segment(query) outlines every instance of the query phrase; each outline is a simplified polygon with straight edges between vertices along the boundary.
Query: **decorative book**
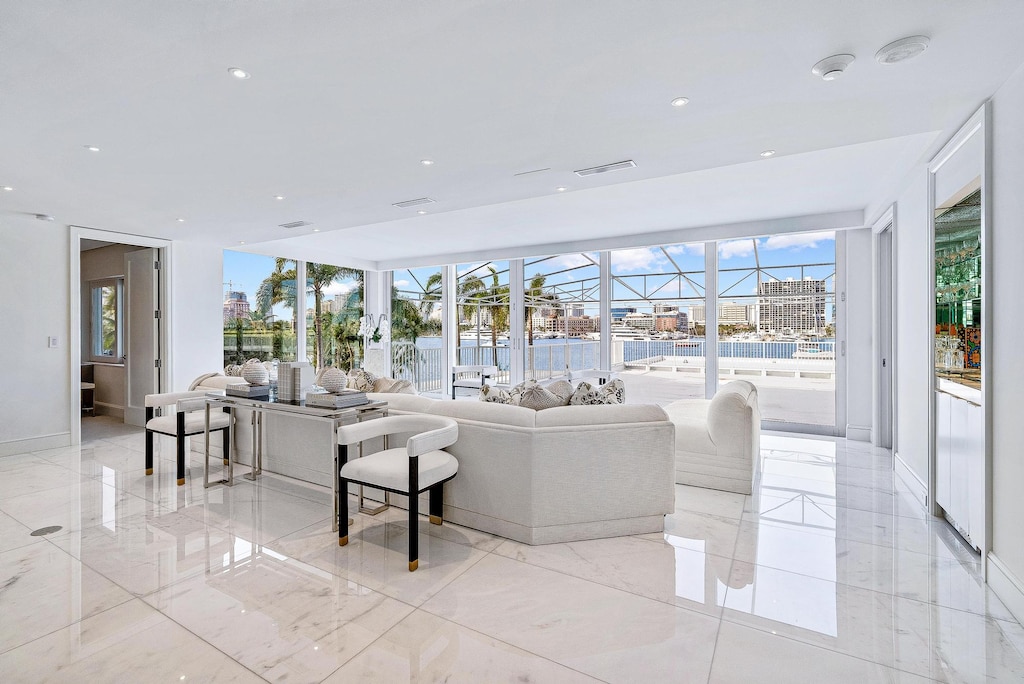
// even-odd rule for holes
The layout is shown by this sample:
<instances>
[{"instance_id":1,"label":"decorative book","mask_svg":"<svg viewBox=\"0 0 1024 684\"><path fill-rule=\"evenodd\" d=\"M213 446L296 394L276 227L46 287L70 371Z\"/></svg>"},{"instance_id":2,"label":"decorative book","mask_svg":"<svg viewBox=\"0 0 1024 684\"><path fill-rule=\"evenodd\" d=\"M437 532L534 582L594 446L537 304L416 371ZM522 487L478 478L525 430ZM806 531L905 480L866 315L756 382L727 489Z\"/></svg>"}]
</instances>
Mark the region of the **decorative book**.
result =
<instances>
[{"instance_id":1,"label":"decorative book","mask_svg":"<svg viewBox=\"0 0 1024 684\"><path fill-rule=\"evenodd\" d=\"M365 392L353 390L343 390L338 393L310 393L306 395L306 406L329 408L345 408L370 403Z\"/></svg>"},{"instance_id":2,"label":"decorative book","mask_svg":"<svg viewBox=\"0 0 1024 684\"><path fill-rule=\"evenodd\" d=\"M269 398L270 390L270 385L233 384L226 387L224 391L227 396L234 396L248 398Z\"/></svg>"}]
</instances>

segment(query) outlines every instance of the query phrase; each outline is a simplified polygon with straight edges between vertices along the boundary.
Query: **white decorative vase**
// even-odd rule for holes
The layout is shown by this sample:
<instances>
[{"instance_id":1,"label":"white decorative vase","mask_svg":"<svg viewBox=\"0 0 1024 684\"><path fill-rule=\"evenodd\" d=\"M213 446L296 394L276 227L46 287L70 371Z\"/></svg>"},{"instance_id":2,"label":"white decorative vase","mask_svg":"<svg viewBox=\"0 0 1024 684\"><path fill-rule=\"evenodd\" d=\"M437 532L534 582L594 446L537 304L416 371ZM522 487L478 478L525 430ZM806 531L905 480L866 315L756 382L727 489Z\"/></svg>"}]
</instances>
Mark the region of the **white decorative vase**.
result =
<instances>
[{"instance_id":1,"label":"white decorative vase","mask_svg":"<svg viewBox=\"0 0 1024 684\"><path fill-rule=\"evenodd\" d=\"M247 362L242 368L241 376L251 385L265 385L269 383L269 372L260 361L254 362Z\"/></svg>"},{"instance_id":2,"label":"white decorative vase","mask_svg":"<svg viewBox=\"0 0 1024 684\"><path fill-rule=\"evenodd\" d=\"M347 375L339 369L335 368L328 368L321 374L318 384L330 393L335 394L340 392L346 388L347 382Z\"/></svg>"}]
</instances>

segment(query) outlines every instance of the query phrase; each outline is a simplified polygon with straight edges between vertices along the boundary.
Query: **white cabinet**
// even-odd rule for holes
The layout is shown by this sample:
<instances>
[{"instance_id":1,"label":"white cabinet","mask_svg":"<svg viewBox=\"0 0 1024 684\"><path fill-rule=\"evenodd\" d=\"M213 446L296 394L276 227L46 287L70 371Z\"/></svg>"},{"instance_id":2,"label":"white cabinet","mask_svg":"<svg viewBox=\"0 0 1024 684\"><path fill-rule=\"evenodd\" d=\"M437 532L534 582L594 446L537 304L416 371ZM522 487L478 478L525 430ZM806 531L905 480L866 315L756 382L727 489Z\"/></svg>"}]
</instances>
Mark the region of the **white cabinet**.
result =
<instances>
[{"instance_id":1,"label":"white cabinet","mask_svg":"<svg viewBox=\"0 0 1024 684\"><path fill-rule=\"evenodd\" d=\"M985 531L984 466L984 432L982 408L978 404L942 391L936 391L936 503L943 509L945 516L978 551L983 544Z\"/></svg>"}]
</instances>

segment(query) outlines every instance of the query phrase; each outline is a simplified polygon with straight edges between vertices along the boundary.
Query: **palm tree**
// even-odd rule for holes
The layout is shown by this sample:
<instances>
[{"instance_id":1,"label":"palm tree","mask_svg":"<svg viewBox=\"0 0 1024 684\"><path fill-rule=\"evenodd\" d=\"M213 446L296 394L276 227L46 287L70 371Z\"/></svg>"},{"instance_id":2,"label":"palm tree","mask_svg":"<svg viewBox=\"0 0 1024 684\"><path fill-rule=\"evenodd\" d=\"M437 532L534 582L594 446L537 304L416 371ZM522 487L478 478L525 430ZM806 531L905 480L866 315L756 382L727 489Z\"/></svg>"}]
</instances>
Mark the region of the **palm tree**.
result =
<instances>
[{"instance_id":1,"label":"palm tree","mask_svg":"<svg viewBox=\"0 0 1024 684\"><path fill-rule=\"evenodd\" d=\"M337 280L346 279L358 280L357 289L361 300L363 284L363 270L309 262L306 267L306 288L314 294L314 336L313 365L318 368L323 367L324 351L324 320L322 311L324 290ZM275 270L261 283L256 296L258 308L268 310L274 304L283 304L293 310L293 320L297 326L297 317L299 308L296 304L297 294L295 266L285 271L285 266L289 263L295 263L278 257L275 261Z\"/></svg>"},{"instance_id":2,"label":"palm tree","mask_svg":"<svg viewBox=\"0 0 1024 684\"><path fill-rule=\"evenodd\" d=\"M546 283L546 275L535 274L531 280L524 297L525 303L525 321L528 333L528 343L531 347L534 343L533 313L536 309L535 303L545 300L551 300L550 296L544 294L543 289Z\"/></svg>"}]
</instances>

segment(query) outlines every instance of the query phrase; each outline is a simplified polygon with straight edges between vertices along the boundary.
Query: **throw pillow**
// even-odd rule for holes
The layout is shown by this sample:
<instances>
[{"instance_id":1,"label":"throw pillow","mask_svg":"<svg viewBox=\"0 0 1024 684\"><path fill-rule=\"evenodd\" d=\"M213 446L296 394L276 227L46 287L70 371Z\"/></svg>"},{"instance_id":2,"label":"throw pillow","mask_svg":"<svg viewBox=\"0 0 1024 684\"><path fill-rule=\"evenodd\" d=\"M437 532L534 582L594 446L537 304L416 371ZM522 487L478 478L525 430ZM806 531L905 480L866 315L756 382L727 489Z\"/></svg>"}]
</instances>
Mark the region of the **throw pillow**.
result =
<instances>
[{"instance_id":1,"label":"throw pillow","mask_svg":"<svg viewBox=\"0 0 1024 684\"><path fill-rule=\"evenodd\" d=\"M362 369L352 369L349 373L348 387L359 391L368 392L373 391L373 383L377 380L377 376Z\"/></svg>"},{"instance_id":2,"label":"throw pillow","mask_svg":"<svg viewBox=\"0 0 1024 684\"><path fill-rule=\"evenodd\" d=\"M557 406L561 406L565 403L561 397L548 389L537 384L535 384L524 389L520 396L519 405L528 408L536 410L541 410Z\"/></svg>"},{"instance_id":3,"label":"throw pillow","mask_svg":"<svg viewBox=\"0 0 1024 684\"><path fill-rule=\"evenodd\" d=\"M562 401L562 405L567 405L573 393L573 388L570 382L563 380L559 380L547 386L547 390L559 397Z\"/></svg>"},{"instance_id":4,"label":"throw pillow","mask_svg":"<svg viewBox=\"0 0 1024 684\"><path fill-rule=\"evenodd\" d=\"M508 404L514 404L513 398L510 392L503 389L492 387L484 383L479 394L479 400L485 402Z\"/></svg>"},{"instance_id":5,"label":"throw pillow","mask_svg":"<svg viewBox=\"0 0 1024 684\"><path fill-rule=\"evenodd\" d=\"M570 405L585 405L618 404L624 403L624 385L620 379L615 379L602 386L595 387L584 381L580 382L569 401Z\"/></svg>"},{"instance_id":6,"label":"throw pillow","mask_svg":"<svg viewBox=\"0 0 1024 684\"><path fill-rule=\"evenodd\" d=\"M416 388L409 381L385 377L381 377L376 379L373 383L370 391L377 393L396 393L417 394Z\"/></svg>"},{"instance_id":7,"label":"throw pillow","mask_svg":"<svg viewBox=\"0 0 1024 684\"><path fill-rule=\"evenodd\" d=\"M511 388L508 392L512 399L511 403L518 405L520 404L521 396L525 390L537 384L537 380L527 380Z\"/></svg>"}]
</instances>

